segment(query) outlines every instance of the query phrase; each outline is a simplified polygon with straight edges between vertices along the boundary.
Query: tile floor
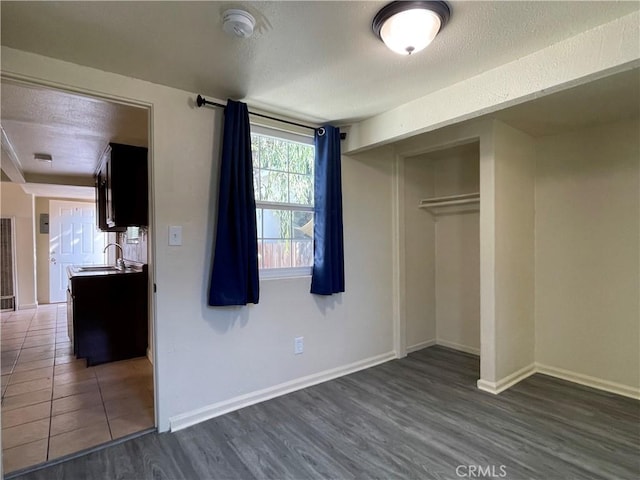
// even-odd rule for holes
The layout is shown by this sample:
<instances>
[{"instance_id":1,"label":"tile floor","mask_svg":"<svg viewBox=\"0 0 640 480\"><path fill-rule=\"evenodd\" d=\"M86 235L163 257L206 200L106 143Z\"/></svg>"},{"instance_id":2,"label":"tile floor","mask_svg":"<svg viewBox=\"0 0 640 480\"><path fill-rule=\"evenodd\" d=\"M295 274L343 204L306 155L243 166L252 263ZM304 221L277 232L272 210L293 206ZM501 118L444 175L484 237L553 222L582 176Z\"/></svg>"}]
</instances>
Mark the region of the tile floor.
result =
<instances>
[{"instance_id":1,"label":"tile floor","mask_svg":"<svg viewBox=\"0 0 640 480\"><path fill-rule=\"evenodd\" d=\"M67 333L66 304L41 306L36 309L2 313L0 333L1 346L2 440L4 473L8 473L76 452L149 428L154 426L152 366L146 357L99 365L87 368L84 360L76 360Z\"/></svg>"}]
</instances>

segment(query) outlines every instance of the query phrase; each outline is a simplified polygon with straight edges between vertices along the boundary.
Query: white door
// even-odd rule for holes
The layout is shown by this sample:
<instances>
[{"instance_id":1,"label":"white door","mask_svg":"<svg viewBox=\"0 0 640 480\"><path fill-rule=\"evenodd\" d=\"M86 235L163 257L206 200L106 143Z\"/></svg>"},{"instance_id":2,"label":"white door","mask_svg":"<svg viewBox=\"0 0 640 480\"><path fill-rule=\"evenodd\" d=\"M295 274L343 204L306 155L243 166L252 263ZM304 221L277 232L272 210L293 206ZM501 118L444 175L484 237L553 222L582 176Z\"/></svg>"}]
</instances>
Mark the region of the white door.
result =
<instances>
[{"instance_id":1,"label":"white door","mask_svg":"<svg viewBox=\"0 0 640 480\"><path fill-rule=\"evenodd\" d=\"M49 265L50 291L50 303L65 302L68 282L67 265L77 265L105 264L104 248L106 244L106 234L97 229L95 205L90 203L50 200L49 205L49 215L50 261Z\"/></svg>"}]
</instances>

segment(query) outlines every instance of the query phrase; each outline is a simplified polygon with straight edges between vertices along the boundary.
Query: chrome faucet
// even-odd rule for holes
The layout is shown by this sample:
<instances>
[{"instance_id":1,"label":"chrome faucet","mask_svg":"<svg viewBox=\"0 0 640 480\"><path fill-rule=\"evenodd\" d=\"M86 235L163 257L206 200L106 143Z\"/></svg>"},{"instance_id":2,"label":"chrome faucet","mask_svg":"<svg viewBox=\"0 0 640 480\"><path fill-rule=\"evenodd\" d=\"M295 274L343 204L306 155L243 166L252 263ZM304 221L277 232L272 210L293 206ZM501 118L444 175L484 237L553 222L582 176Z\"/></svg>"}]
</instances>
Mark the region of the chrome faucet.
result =
<instances>
[{"instance_id":1,"label":"chrome faucet","mask_svg":"<svg viewBox=\"0 0 640 480\"><path fill-rule=\"evenodd\" d=\"M116 266L121 269L125 269L125 263L123 258L122 258L124 254L123 249L121 245L117 243L110 243L105 246L103 253L107 253L106 252L109 246L114 246L119 248L120 250L121 257L116 259Z\"/></svg>"}]
</instances>

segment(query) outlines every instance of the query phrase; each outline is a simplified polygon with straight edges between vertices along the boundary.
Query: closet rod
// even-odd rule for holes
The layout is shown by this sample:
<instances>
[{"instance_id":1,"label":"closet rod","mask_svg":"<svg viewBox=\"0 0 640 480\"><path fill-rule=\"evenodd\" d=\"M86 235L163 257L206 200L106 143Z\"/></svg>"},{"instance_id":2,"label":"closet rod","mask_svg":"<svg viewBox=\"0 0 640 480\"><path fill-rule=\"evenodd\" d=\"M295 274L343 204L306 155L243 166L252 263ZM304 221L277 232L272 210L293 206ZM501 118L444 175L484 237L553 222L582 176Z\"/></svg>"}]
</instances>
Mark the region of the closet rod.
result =
<instances>
[{"instance_id":1,"label":"closet rod","mask_svg":"<svg viewBox=\"0 0 640 480\"><path fill-rule=\"evenodd\" d=\"M470 199L465 199L449 200L441 201L430 203L421 203L418 208L431 208L443 206L453 205L466 204L479 203L479 198L468 198Z\"/></svg>"},{"instance_id":2,"label":"closet rod","mask_svg":"<svg viewBox=\"0 0 640 480\"><path fill-rule=\"evenodd\" d=\"M418 208L436 211L441 207L444 207L456 205L480 204L480 192L473 192L475 193L461 194L427 198L420 201Z\"/></svg>"},{"instance_id":3,"label":"closet rod","mask_svg":"<svg viewBox=\"0 0 640 480\"><path fill-rule=\"evenodd\" d=\"M434 203L443 201L463 199L478 199L479 201L480 196L480 192L472 192L474 193L462 194L458 194L445 196L433 197L427 198L420 201L424 204L429 203Z\"/></svg>"},{"instance_id":4,"label":"closet rod","mask_svg":"<svg viewBox=\"0 0 640 480\"><path fill-rule=\"evenodd\" d=\"M312 130L317 131L320 136L324 135L325 129L322 127L315 127L267 115L253 112L249 112L250 115L256 116L283 123L295 126ZM199 108L205 105L210 105L215 107L224 108L226 105L220 103L209 101L205 98L198 94L196 99L196 103ZM346 139L346 133L341 132L340 135L341 140Z\"/></svg>"}]
</instances>

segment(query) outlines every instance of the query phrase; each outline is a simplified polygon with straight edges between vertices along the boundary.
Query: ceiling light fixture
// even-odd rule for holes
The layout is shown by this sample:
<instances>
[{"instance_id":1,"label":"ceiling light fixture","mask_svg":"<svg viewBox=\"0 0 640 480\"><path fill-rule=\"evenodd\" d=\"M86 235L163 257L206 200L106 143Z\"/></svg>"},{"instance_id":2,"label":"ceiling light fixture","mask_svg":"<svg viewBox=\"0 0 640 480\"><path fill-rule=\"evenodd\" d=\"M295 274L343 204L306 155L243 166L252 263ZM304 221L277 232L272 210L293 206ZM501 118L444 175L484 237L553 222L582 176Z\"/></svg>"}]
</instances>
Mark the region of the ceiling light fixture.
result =
<instances>
[{"instance_id":1,"label":"ceiling light fixture","mask_svg":"<svg viewBox=\"0 0 640 480\"><path fill-rule=\"evenodd\" d=\"M44 153L35 153L34 155L34 159L38 161L49 163L53 162L52 161L52 155Z\"/></svg>"},{"instance_id":2,"label":"ceiling light fixture","mask_svg":"<svg viewBox=\"0 0 640 480\"><path fill-rule=\"evenodd\" d=\"M227 34L241 38L247 38L251 36L254 30L255 24L256 23L254 17L246 11L237 9L231 9L223 12L223 29Z\"/></svg>"},{"instance_id":3,"label":"ceiling light fixture","mask_svg":"<svg viewBox=\"0 0 640 480\"><path fill-rule=\"evenodd\" d=\"M381 9L374 17L372 27L375 34L394 52L404 55L410 55L427 47L449 20L450 14L449 6L443 1L394 1Z\"/></svg>"}]
</instances>

